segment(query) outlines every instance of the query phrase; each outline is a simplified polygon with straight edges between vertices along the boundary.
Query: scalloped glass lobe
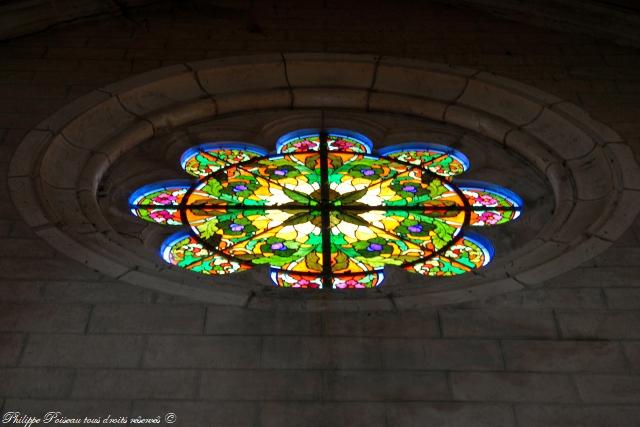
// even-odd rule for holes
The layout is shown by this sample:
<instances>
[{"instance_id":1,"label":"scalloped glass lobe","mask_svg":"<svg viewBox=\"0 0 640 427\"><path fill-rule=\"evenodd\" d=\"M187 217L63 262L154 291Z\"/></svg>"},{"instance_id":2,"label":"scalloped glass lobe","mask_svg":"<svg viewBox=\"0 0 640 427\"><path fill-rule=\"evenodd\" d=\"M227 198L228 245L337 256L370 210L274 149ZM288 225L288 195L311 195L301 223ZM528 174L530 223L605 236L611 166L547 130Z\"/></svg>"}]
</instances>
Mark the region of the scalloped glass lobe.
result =
<instances>
[{"instance_id":1,"label":"scalloped glass lobe","mask_svg":"<svg viewBox=\"0 0 640 427\"><path fill-rule=\"evenodd\" d=\"M443 254L417 262L404 268L408 271L433 277L445 277L463 274L487 265L493 257L494 251L492 246L488 240L480 236L473 233L468 233L447 249Z\"/></svg>"},{"instance_id":2,"label":"scalloped glass lobe","mask_svg":"<svg viewBox=\"0 0 640 427\"><path fill-rule=\"evenodd\" d=\"M220 142L203 144L187 149L182 155L180 159L181 168L189 174L198 177L203 177L223 168L236 164L245 162L255 158L266 156L269 151L259 146L251 144L238 142Z\"/></svg>"},{"instance_id":3,"label":"scalloped glass lobe","mask_svg":"<svg viewBox=\"0 0 640 427\"><path fill-rule=\"evenodd\" d=\"M332 278L332 287L335 289L362 289L373 288L381 285L384 279L384 274L383 269L376 269L372 270L368 270L360 272L355 272L351 274L345 274L337 275Z\"/></svg>"},{"instance_id":4,"label":"scalloped glass lobe","mask_svg":"<svg viewBox=\"0 0 640 427\"><path fill-rule=\"evenodd\" d=\"M276 267L271 267L270 274L274 285L280 287L303 288L309 288L320 289L325 287L324 280L322 276L321 270L315 270L303 261L294 261L280 268ZM349 260L348 266L339 273L332 275L330 279L330 286L334 289L360 289L373 288L380 285L384 279L384 273L382 268L374 269L366 265L355 260Z\"/></svg>"},{"instance_id":5,"label":"scalloped glass lobe","mask_svg":"<svg viewBox=\"0 0 640 427\"><path fill-rule=\"evenodd\" d=\"M459 189L463 192L472 208L478 207L483 208L507 208L517 210L522 209L524 202L517 194L503 187L493 184L475 181L457 181L456 183Z\"/></svg>"},{"instance_id":6,"label":"scalloped glass lobe","mask_svg":"<svg viewBox=\"0 0 640 427\"><path fill-rule=\"evenodd\" d=\"M172 180L158 182L146 185L140 188L131 194L129 198L129 207L132 213L136 216L147 221L168 225L181 225L182 223L179 206L188 190L191 182L187 180Z\"/></svg>"},{"instance_id":7,"label":"scalloped glass lobe","mask_svg":"<svg viewBox=\"0 0 640 427\"><path fill-rule=\"evenodd\" d=\"M379 155L415 165L419 166L447 179L463 173L469 169L470 163L467 157L459 151L443 145L428 143L415 142L395 145L378 150Z\"/></svg>"},{"instance_id":8,"label":"scalloped glass lobe","mask_svg":"<svg viewBox=\"0 0 640 427\"><path fill-rule=\"evenodd\" d=\"M370 139L363 135L353 131L338 129L327 129L327 145L328 151L337 151L367 154L372 152L373 143ZM320 151L320 131L317 129L304 129L288 133L280 137L276 143L276 153L282 153Z\"/></svg>"},{"instance_id":9,"label":"scalloped glass lobe","mask_svg":"<svg viewBox=\"0 0 640 427\"><path fill-rule=\"evenodd\" d=\"M483 182L469 181L456 181L459 190L461 191L469 205L469 226L490 226L502 224L517 219L520 215L524 204L521 198L513 192L505 188L495 185ZM437 197L437 201L464 209L464 207L460 202L459 194L454 191L449 191ZM452 225L462 226L465 217L449 215L445 217L445 221Z\"/></svg>"},{"instance_id":10,"label":"scalloped glass lobe","mask_svg":"<svg viewBox=\"0 0 640 427\"><path fill-rule=\"evenodd\" d=\"M160 253L163 259L168 263L192 271L208 275L214 275L229 274L249 269L251 265L232 260L208 249L200 242L196 238L185 232L178 232L168 237L163 243L161 247Z\"/></svg>"},{"instance_id":11,"label":"scalloped glass lobe","mask_svg":"<svg viewBox=\"0 0 640 427\"><path fill-rule=\"evenodd\" d=\"M291 288L300 288L304 289L308 288L315 289L319 289L323 288L323 281L321 275L313 272L307 272L309 273L286 270L277 268L271 268L270 275L273 284L278 287Z\"/></svg>"}]
</instances>

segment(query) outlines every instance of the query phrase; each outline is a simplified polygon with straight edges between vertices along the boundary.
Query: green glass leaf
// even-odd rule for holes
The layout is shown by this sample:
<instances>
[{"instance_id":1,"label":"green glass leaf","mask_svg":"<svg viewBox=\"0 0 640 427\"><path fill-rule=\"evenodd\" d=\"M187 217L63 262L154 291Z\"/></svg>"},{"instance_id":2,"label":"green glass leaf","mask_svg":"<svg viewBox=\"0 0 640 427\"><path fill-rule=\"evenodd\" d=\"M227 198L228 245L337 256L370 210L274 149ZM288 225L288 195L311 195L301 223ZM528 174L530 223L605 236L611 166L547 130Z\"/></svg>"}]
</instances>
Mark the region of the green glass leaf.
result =
<instances>
[{"instance_id":1,"label":"green glass leaf","mask_svg":"<svg viewBox=\"0 0 640 427\"><path fill-rule=\"evenodd\" d=\"M311 199L308 197L295 191L285 188L283 189L284 194L288 196L288 197L296 202L305 204L309 204L309 203Z\"/></svg>"}]
</instances>

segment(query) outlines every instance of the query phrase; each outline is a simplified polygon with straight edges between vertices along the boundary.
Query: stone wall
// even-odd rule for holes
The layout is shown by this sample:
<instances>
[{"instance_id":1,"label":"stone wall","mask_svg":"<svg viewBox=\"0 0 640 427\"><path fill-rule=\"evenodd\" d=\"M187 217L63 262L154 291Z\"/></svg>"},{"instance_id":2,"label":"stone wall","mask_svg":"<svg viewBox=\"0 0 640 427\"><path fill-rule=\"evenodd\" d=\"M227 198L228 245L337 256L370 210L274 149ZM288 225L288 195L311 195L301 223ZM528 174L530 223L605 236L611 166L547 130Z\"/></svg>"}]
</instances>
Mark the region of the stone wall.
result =
<instances>
[{"instance_id":1,"label":"stone wall","mask_svg":"<svg viewBox=\"0 0 640 427\"><path fill-rule=\"evenodd\" d=\"M261 52L310 51L365 53L411 57L482 69L526 83L576 103L620 134L640 156L640 59L637 50L575 34L557 33L458 9L413 2L331 0L260 2L250 11L204 7L180 7L180 2L143 9L131 16L76 24L0 45L0 367L0 395L3 410L37 415L47 411L62 411L65 416L155 416L174 411L179 425L246 426L511 426L633 426L640 417L640 222L626 233L611 249L575 270L547 282L539 288L436 310L377 313L303 313L263 312L206 305L119 283L65 258L39 240L21 220L8 196L6 174L12 153L28 129L69 102L95 88L150 69L187 61Z\"/></svg>"}]
</instances>

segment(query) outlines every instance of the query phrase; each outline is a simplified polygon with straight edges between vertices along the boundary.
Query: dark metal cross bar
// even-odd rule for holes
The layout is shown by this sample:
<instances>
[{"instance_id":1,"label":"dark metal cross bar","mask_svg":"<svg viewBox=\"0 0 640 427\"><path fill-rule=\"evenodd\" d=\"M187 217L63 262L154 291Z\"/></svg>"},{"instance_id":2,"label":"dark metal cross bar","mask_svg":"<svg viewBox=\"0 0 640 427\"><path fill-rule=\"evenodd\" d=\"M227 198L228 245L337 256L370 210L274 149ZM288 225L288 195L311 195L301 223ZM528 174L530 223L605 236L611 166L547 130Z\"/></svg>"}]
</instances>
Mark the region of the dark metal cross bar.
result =
<instances>
[{"instance_id":1,"label":"dark metal cross bar","mask_svg":"<svg viewBox=\"0 0 640 427\"><path fill-rule=\"evenodd\" d=\"M323 285L322 289L329 290L333 288L332 284L333 274L331 264L331 231L330 217L331 203L330 196L329 175L327 133L323 130L320 134L320 192L321 198L320 202L321 218L322 248L322 281Z\"/></svg>"}]
</instances>

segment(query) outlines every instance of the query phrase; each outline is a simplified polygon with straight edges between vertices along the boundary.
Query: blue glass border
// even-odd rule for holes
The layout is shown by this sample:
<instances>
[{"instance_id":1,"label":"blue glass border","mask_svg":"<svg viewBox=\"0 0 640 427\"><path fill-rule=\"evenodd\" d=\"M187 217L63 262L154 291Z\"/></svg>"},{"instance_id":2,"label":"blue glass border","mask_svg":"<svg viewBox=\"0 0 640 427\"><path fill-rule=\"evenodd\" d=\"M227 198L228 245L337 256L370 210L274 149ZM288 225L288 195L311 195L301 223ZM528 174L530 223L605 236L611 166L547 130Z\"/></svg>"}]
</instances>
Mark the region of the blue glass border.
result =
<instances>
[{"instance_id":1,"label":"blue glass border","mask_svg":"<svg viewBox=\"0 0 640 427\"><path fill-rule=\"evenodd\" d=\"M203 151L214 151L217 149L238 149L251 152L259 155L260 156L264 156L268 154L268 150L263 147L253 144L236 141L222 141L224 142L206 143L189 148L183 152L180 158L180 164L183 170L185 170L186 161L194 156Z\"/></svg>"},{"instance_id":2,"label":"blue glass border","mask_svg":"<svg viewBox=\"0 0 640 427\"><path fill-rule=\"evenodd\" d=\"M172 234L169 236L162 242L161 247L159 252L160 256L163 260L171 265L175 265L169 261L165 256L165 251L171 249L169 248L178 241L187 238L191 237L189 233L183 230Z\"/></svg>"},{"instance_id":3,"label":"blue glass border","mask_svg":"<svg viewBox=\"0 0 640 427\"><path fill-rule=\"evenodd\" d=\"M514 192L508 189L498 185L481 181L469 180L455 180L454 183L459 189L484 190L494 192L512 201L517 209L522 210L524 206L524 202L521 197Z\"/></svg>"},{"instance_id":4,"label":"blue glass border","mask_svg":"<svg viewBox=\"0 0 640 427\"><path fill-rule=\"evenodd\" d=\"M269 275L271 279L273 287L279 287L276 280L278 272L288 272L291 270L285 270L278 267L269 266ZM379 288L382 284L386 276L385 277L384 267L382 268L374 269L371 273L376 273L380 275L378 283L374 288ZM309 274L313 274L311 271Z\"/></svg>"},{"instance_id":5,"label":"blue glass border","mask_svg":"<svg viewBox=\"0 0 640 427\"><path fill-rule=\"evenodd\" d=\"M463 238L469 240L481 248L485 254L485 261L482 266L483 267L490 263L494 257L495 251L490 241L486 238L478 234L471 232L465 232Z\"/></svg>"},{"instance_id":6,"label":"blue glass border","mask_svg":"<svg viewBox=\"0 0 640 427\"><path fill-rule=\"evenodd\" d=\"M129 196L128 201L129 207L135 206L135 200L151 192L157 191L163 189L174 187L179 188L177 187L188 189L193 184L193 180L185 179L179 179L177 180L172 180L160 181L145 185L141 187L136 190Z\"/></svg>"},{"instance_id":7,"label":"blue glass border","mask_svg":"<svg viewBox=\"0 0 640 427\"><path fill-rule=\"evenodd\" d=\"M381 156L386 156L400 152L415 150L429 150L443 153L444 154L448 154L460 161L464 166L464 172L468 171L470 167L470 162L466 155L459 151L448 146L426 142L411 142L407 143L402 143L378 149L378 154Z\"/></svg>"},{"instance_id":8,"label":"blue glass border","mask_svg":"<svg viewBox=\"0 0 640 427\"><path fill-rule=\"evenodd\" d=\"M373 142L369 138L362 134L354 131L337 128L328 128L326 131L329 136L341 136L355 139L362 143L367 149L367 154L371 154L373 150ZM276 152L281 154L281 149L283 145L296 138L312 136L318 136L320 133L320 129L310 128L301 129L287 133L278 138L276 142Z\"/></svg>"}]
</instances>

